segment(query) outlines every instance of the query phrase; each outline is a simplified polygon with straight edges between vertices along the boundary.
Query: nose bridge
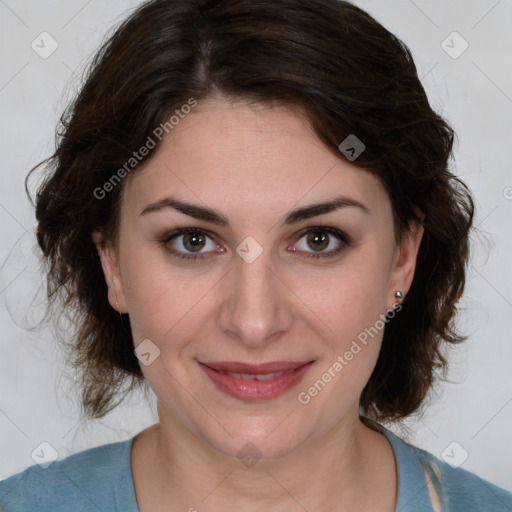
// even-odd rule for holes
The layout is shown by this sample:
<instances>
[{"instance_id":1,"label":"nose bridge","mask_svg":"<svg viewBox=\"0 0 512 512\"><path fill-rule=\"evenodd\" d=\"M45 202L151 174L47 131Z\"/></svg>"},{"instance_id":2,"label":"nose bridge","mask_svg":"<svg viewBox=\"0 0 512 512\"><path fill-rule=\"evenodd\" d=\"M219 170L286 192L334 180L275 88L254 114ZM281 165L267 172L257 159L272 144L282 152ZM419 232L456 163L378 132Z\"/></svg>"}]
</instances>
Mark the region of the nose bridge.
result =
<instances>
[{"instance_id":1,"label":"nose bridge","mask_svg":"<svg viewBox=\"0 0 512 512\"><path fill-rule=\"evenodd\" d=\"M234 263L234 268L230 275L230 279L227 285L225 306L221 316L221 328L232 335L236 335L239 340L249 346L257 347L266 344L277 333L287 329L290 321L290 314L286 307L286 299L279 287L282 286L271 268L270 255L268 251L264 251L253 260L239 256ZM239 249L244 247L241 243Z\"/></svg>"}]
</instances>

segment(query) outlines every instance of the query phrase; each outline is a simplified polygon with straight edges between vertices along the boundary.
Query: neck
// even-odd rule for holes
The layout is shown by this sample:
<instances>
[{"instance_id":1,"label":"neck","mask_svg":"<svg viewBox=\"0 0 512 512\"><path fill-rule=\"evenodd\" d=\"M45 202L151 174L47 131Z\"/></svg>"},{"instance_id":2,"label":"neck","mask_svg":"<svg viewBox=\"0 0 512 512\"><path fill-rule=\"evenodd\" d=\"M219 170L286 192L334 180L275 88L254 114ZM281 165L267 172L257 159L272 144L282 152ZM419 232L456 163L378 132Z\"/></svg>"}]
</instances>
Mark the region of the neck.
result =
<instances>
[{"instance_id":1,"label":"neck","mask_svg":"<svg viewBox=\"0 0 512 512\"><path fill-rule=\"evenodd\" d=\"M391 446L383 435L363 426L356 414L343 421L320 439L305 443L284 457L277 459L242 459L224 454L185 428L159 407L160 423L148 429L144 466L150 470L138 480L144 487L153 486L153 496L162 496L162 503L173 504L168 510L226 511L232 509L235 502L237 508L249 512L262 510L313 510L317 511L348 510L372 510L371 503L375 502L375 510L383 510L382 495L389 496L389 510L393 510L396 499L395 484L390 488L390 475L382 467L395 469Z\"/></svg>"}]
</instances>

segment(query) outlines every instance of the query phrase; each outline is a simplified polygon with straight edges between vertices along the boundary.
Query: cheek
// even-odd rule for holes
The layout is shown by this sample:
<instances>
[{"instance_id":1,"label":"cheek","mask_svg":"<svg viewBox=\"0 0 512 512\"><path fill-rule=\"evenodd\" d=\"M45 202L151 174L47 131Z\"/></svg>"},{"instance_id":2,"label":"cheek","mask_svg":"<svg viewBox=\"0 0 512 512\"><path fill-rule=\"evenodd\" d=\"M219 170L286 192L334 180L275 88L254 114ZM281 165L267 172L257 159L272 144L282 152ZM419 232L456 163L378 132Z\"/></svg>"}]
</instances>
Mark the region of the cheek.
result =
<instances>
[{"instance_id":1,"label":"cheek","mask_svg":"<svg viewBox=\"0 0 512 512\"><path fill-rule=\"evenodd\" d=\"M297 296L301 298L310 311L311 319L316 318L316 325L331 341L332 348L338 351L348 344L361 333L375 325L387 308L389 277L386 265L379 262L378 258L366 258L362 255L347 261L335 271L312 277L306 278L302 276L297 277L295 285Z\"/></svg>"},{"instance_id":2,"label":"cheek","mask_svg":"<svg viewBox=\"0 0 512 512\"><path fill-rule=\"evenodd\" d=\"M332 273L312 279L297 278L297 287L301 283L297 295L304 298L304 302L308 307L310 323L318 334L317 341L321 356L317 371L301 388L302 395L298 397L300 403L305 405L313 402L312 406L326 422L333 420L326 411L336 411L336 418L345 413L352 400L357 400L372 372L378 357L385 325L389 278L388 262L378 257L379 251L376 250L358 254L355 258L347 258L345 264Z\"/></svg>"},{"instance_id":3,"label":"cheek","mask_svg":"<svg viewBox=\"0 0 512 512\"><path fill-rule=\"evenodd\" d=\"M127 300L134 343L138 345L142 340L149 339L158 347L166 360L175 361L177 353L185 347L202 324L206 315L211 308L211 296L220 275L210 272L199 273L183 266L172 265L162 251L146 251L138 249L136 244L126 243L125 254L130 254L123 266L123 283Z\"/></svg>"},{"instance_id":4,"label":"cheek","mask_svg":"<svg viewBox=\"0 0 512 512\"><path fill-rule=\"evenodd\" d=\"M132 275L130 282L129 297L131 325L135 344L139 338L150 338L163 349L165 347L170 348L170 341L188 337L187 330L191 332L192 327L198 324L200 318L203 314L204 304L201 304L201 297L207 293L208 283L199 284L162 272L146 272L141 276Z\"/></svg>"},{"instance_id":5,"label":"cheek","mask_svg":"<svg viewBox=\"0 0 512 512\"><path fill-rule=\"evenodd\" d=\"M309 307L316 317L315 324L322 333L317 340L317 352L320 356L316 372L298 389L297 400L312 421L327 428L333 425L357 405L361 393L368 381L377 361L385 326L386 294L376 293L374 287L384 285L377 280L377 276L367 272L362 274L351 273L338 283L333 283L326 291L325 296L317 293L309 296Z\"/></svg>"}]
</instances>

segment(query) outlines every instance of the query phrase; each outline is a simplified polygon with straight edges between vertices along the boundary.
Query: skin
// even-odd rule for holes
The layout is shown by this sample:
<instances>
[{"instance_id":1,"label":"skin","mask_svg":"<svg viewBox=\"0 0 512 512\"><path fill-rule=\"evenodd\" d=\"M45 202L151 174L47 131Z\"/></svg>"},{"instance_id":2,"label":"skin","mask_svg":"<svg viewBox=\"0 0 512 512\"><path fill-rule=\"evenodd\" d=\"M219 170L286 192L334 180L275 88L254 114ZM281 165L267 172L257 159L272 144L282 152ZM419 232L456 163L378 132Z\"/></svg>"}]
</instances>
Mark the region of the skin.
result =
<instances>
[{"instance_id":1,"label":"skin","mask_svg":"<svg viewBox=\"0 0 512 512\"><path fill-rule=\"evenodd\" d=\"M148 338L161 352L150 366L140 365L158 400L159 423L137 435L132 450L132 469L139 510L257 511L308 510L395 511L397 489L396 466L391 446L383 435L365 427L359 420L359 397L377 361L383 330L377 335L305 406L296 399L299 392L306 391L350 346L359 333L372 326L395 302L396 289L406 295L412 281L423 228L413 224L399 247L395 241L390 200L378 179L324 146L298 111L218 98L203 101L166 136L154 156L124 182L118 239L115 245L95 234L112 307L129 314L135 347ZM219 392L196 361L242 361L254 364L272 361L316 361L298 385L275 399L249 403ZM186 262L172 257L168 247L186 253L183 236L162 243L164 233L183 227L204 229L213 235L201 250L206 259ZM231 225L220 226L168 208L140 215L147 206L171 195L179 200L219 210ZM290 225L279 225L288 212L299 207L330 200L339 194L357 200L369 210L349 206ZM323 254L343 245L342 251L333 257L308 258L318 247L309 245L302 229L321 226L341 230L351 237L346 247L333 236ZM253 263L247 263L235 250L248 235L254 238L264 251ZM249 468L236 455L248 442L258 448L257 462Z\"/></svg>"}]
</instances>

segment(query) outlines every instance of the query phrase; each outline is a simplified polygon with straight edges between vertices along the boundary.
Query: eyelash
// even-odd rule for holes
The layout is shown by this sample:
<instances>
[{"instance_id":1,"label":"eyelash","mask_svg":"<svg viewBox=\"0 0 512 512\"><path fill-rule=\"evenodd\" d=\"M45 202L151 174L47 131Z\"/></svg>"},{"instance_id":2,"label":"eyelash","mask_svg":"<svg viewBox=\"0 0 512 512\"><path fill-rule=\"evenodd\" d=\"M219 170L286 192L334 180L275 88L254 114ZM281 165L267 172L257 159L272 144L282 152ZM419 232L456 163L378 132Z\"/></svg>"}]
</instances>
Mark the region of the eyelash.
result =
<instances>
[{"instance_id":1,"label":"eyelash","mask_svg":"<svg viewBox=\"0 0 512 512\"><path fill-rule=\"evenodd\" d=\"M337 229L324 226L307 227L298 233L297 241L310 233L321 232L335 237L340 243L338 248L325 253L320 252L316 253L304 252L306 258L318 259L321 258L331 258L336 256L340 253L347 247L351 245L351 238L344 232ZM182 235L189 234L201 234L213 240L209 232L199 228L181 228L165 234L158 242L164 245L172 257L191 262L200 259L208 258L205 253L183 253L172 248L168 245L170 241Z\"/></svg>"}]
</instances>

